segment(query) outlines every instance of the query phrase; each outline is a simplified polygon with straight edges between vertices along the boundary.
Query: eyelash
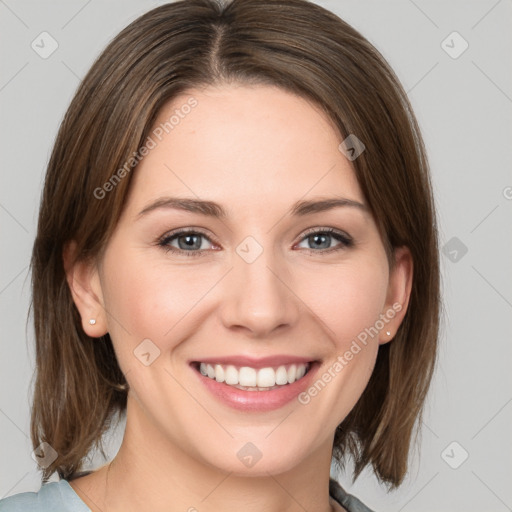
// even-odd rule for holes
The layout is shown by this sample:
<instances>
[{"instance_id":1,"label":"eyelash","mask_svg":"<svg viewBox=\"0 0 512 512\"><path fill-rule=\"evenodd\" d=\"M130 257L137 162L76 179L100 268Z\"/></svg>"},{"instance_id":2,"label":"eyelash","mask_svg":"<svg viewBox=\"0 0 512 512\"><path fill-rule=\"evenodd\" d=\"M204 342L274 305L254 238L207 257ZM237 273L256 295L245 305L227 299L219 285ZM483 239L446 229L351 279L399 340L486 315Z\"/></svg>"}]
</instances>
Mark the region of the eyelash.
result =
<instances>
[{"instance_id":1,"label":"eyelash","mask_svg":"<svg viewBox=\"0 0 512 512\"><path fill-rule=\"evenodd\" d=\"M317 254L324 255L339 251L353 246L354 242L352 238L344 232L336 230L333 228L312 228L304 233L299 243L311 236L317 234L327 234L341 243L334 247L322 250L304 249L311 254ZM205 256L208 250L187 251L175 248L169 245L172 240L177 238L181 235L201 235L205 238L211 241L209 237L205 233L200 230L193 230L189 228L184 228L164 235L157 240L157 245L162 248L165 252L183 253L186 257L198 257Z\"/></svg>"}]
</instances>

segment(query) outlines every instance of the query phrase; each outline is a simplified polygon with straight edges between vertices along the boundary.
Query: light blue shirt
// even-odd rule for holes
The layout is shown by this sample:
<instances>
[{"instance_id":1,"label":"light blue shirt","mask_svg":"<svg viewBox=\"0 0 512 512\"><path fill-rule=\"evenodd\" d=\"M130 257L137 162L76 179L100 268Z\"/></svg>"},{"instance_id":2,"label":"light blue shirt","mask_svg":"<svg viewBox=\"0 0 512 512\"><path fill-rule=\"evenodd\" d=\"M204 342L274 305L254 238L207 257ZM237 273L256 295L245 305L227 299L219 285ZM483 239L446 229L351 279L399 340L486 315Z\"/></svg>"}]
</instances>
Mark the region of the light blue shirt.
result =
<instances>
[{"instance_id":1,"label":"light blue shirt","mask_svg":"<svg viewBox=\"0 0 512 512\"><path fill-rule=\"evenodd\" d=\"M87 505L78 496L67 480L60 480L60 481L43 484L38 492L23 492L0 500L0 512L91 512ZM330 496L340 503L348 512L373 512L354 496L347 494L337 482L331 479L329 487Z\"/></svg>"},{"instance_id":2,"label":"light blue shirt","mask_svg":"<svg viewBox=\"0 0 512 512\"><path fill-rule=\"evenodd\" d=\"M0 500L0 512L91 512L89 508L80 498L76 493L67 480L59 480L61 481L43 484L38 492L23 492Z\"/></svg>"}]
</instances>

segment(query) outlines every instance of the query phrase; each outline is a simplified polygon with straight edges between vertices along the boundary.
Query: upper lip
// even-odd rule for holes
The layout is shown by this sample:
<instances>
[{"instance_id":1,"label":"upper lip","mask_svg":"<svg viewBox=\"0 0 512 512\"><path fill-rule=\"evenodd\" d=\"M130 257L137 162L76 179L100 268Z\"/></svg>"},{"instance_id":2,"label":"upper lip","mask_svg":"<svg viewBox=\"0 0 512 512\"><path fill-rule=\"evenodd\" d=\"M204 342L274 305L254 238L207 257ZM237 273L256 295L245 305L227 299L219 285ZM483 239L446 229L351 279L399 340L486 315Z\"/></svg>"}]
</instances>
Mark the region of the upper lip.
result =
<instances>
[{"instance_id":1,"label":"upper lip","mask_svg":"<svg viewBox=\"0 0 512 512\"><path fill-rule=\"evenodd\" d=\"M199 363L231 365L241 367L251 367L256 369L268 367L278 367L282 365L295 364L304 364L315 361L314 359L305 357L300 357L292 355L278 355L268 356L260 358L248 356L238 356L235 355L231 356L207 357L190 360L190 364Z\"/></svg>"}]
</instances>

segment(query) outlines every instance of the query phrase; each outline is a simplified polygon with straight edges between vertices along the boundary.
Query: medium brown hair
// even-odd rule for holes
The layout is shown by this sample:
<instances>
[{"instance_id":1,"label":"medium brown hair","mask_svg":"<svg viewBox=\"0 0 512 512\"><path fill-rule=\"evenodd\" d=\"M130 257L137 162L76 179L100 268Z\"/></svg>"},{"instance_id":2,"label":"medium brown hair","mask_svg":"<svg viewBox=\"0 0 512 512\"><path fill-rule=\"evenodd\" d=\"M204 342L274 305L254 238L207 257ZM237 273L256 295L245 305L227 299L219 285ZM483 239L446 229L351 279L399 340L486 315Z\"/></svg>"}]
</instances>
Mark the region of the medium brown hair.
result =
<instances>
[{"instance_id":1,"label":"medium brown hair","mask_svg":"<svg viewBox=\"0 0 512 512\"><path fill-rule=\"evenodd\" d=\"M109 334L97 339L86 335L67 283L62 252L70 240L76 241L78 260L99 258L119 218L136 166L99 200L96 193L143 145L163 104L196 87L227 83L274 85L305 98L322 108L339 130L340 142L353 133L367 148L353 163L354 172L379 229L392 266L392 249L407 245L413 257L414 275L408 311L393 341L380 346L374 371L361 397L334 434L333 458L342 469L349 454L355 462L354 479L370 464L378 478L393 488L399 486L406 473L414 423L420 420L436 361L439 317L439 269L436 221L426 153L419 129L403 87L380 53L359 33L333 13L306 0L183 0L157 7L134 21L110 42L81 83L62 121L47 169L32 260L33 307L36 341L36 369L30 434L35 448L45 440L58 452L58 458L42 471L44 483L56 470L61 478L73 480L93 446L103 451L101 439L116 413L126 410L127 383L118 365Z\"/></svg>"}]
</instances>

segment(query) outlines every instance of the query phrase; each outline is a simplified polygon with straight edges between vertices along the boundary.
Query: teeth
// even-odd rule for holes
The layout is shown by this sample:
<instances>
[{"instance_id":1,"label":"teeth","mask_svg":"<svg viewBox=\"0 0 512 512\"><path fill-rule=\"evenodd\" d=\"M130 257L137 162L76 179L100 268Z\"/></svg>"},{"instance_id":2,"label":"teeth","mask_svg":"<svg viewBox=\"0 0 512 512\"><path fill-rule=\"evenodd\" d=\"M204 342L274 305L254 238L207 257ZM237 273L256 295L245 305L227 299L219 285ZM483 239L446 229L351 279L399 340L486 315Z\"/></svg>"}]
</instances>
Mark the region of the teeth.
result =
<instances>
[{"instance_id":1,"label":"teeth","mask_svg":"<svg viewBox=\"0 0 512 512\"><path fill-rule=\"evenodd\" d=\"M287 374L288 383L292 383L295 382L296 378L297 368L295 364L292 364L289 368Z\"/></svg>"},{"instance_id":2,"label":"teeth","mask_svg":"<svg viewBox=\"0 0 512 512\"><path fill-rule=\"evenodd\" d=\"M246 367L241 367L238 373L238 380L240 385L248 387L252 387L256 386L258 372L254 368Z\"/></svg>"},{"instance_id":3,"label":"teeth","mask_svg":"<svg viewBox=\"0 0 512 512\"><path fill-rule=\"evenodd\" d=\"M219 382L224 382L228 385L241 389L252 391L257 391L270 390L286 384L291 384L300 379L306 374L310 364L292 364L288 366L282 365L276 368L268 367L257 369L245 366L238 368L232 365L210 364L200 363L199 369L201 374Z\"/></svg>"},{"instance_id":4,"label":"teeth","mask_svg":"<svg viewBox=\"0 0 512 512\"><path fill-rule=\"evenodd\" d=\"M234 366L227 366L226 370L225 371L225 383L229 385L235 385L239 383L238 372Z\"/></svg>"},{"instance_id":5,"label":"teeth","mask_svg":"<svg viewBox=\"0 0 512 512\"><path fill-rule=\"evenodd\" d=\"M258 387L262 387L266 388L273 387L276 383L276 372L271 368L261 368L257 373L257 383Z\"/></svg>"},{"instance_id":6,"label":"teeth","mask_svg":"<svg viewBox=\"0 0 512 512\"><path fill-rule=\"evenodd\" d=\"M288 383L287 371L285 367L284 366L280 366L275 373L275 383L279 385L284 385Z\"/></svg>"},{"instance_id":7,"label":"teeth","mask_svg":"<svg viewBox=\"0 0 512 512\"><path fill-rule=\"evenodd\" d=\"M220 365L215 365L215 379L219 382L224 382L225 378L225 373L223 367Z\"/></svg>"}]
</instances>

